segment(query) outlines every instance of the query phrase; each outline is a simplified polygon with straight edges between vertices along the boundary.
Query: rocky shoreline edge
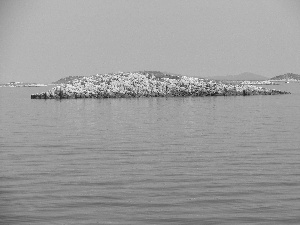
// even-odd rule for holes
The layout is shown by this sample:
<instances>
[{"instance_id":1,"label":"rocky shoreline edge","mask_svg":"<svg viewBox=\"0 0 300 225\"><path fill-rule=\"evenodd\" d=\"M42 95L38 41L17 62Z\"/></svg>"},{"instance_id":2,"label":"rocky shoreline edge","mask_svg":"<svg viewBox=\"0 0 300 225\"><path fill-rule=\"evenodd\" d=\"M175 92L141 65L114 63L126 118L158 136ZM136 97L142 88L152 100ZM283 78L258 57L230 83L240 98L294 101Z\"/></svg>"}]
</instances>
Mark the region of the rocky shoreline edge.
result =
<instances>
[{"instance_id":1,"label":"rocky shoreline edge","mask_svg":"<svg viewBox=\"0 0 300 225\"><path fill-rule=\"evenodd\" d=\"M63 99L86 98L119 98L154 97L196 96L238 96L261 95L291 94L287 92L273 89L269 89L252 85L234 84L227 84L210 80L205 80L200 78L181 76L168 75L161 77L157 77L152 74L146 73L121 73L95 75L91 76L83 77L73 80L66 84L62 84L48 91L31 95L31 99Z\"/></svg>"}]
</instances>

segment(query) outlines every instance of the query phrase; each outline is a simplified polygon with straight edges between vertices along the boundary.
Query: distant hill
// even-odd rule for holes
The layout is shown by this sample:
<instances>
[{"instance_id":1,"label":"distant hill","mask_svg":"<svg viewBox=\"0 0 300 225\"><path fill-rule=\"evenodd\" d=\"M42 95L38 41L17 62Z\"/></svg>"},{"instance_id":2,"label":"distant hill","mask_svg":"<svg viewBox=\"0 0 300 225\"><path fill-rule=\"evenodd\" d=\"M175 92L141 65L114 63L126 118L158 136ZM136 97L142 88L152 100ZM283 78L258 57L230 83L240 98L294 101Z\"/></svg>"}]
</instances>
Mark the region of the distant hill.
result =
<instances>
[{"instance_id":1,"label":"distant hill","mask_svg":"<svg viewBox=\"0 0 300 225\"><path fill-rule=\"evenodd\" d=\"M166 72L156 71L136 71L131 73L138 73L152 75L159 79L163 78L180 79L180 78L182 75ZM70 83L74 80L76 79L80 79L84 77L85 76L67 76L69 77L62 78L57 81L51 83L54 84L65 84ZM119 74L117 73L108 73L112 75L115 74Z\"/></svg>"},{"instance_id":2,"label":"distant hill","mask_svg":"<svg viewBox=\"0 0 300 225\"><path fill-rule=\"evenodd\" d=\"M233 80L235 81L240 80L255 81L262 80L266 80L270 79L264 76L263 76L248 72L246 72L236 75L219 76L207 77L208 79L223 80Z\"/></svg>"},{"instance_id":3,"label":"distant hill","mask_svg":"<svg viewBox=\"0 0 300 225\"><path fill-rule=\"evenodd\" d=\"M57 81L51 83L54 84L63 84L70 83L75 79L79 79L84 77L82 76L67 76L69 77L62 78Z\"/></svg>"},{"instance_id":4,"label":"distant hill","mask_svg":"<svg viewBox=\"0 0 300 225\"><path fill-rule=\"evenodd\" d=\"M287 80L291 80L289 81L293 80L300 81L300 75L291 73L287 73L283 75L279 75L271 78L270 80L285 80L283 81Z\"/></svg>"}]
</instances>

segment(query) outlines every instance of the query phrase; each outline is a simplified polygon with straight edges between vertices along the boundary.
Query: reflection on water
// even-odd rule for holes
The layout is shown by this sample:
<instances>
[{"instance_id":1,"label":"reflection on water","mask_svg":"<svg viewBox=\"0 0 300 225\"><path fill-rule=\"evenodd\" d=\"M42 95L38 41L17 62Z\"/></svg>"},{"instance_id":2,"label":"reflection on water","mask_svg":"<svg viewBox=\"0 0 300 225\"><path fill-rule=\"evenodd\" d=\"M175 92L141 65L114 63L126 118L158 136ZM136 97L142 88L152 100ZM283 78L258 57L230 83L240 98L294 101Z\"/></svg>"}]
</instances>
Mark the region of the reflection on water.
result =
<instances>
[{"instance_id":1,"label":"reflection on water","mask_svg":"<svg viewBox=\"0 0 300 225\"><path fill-rule=\"evenodd\" d=\"M291 91L293 95L263 96L164 98L43 100L30 100L30 93L41 92L42 88L21 88L17 89L1 88L0 179L0 221L5 224L202 224L298 224L300 220L299 212L300 208L300 169L299 165L300 127L300 94L299 84L281 85L274 87L283 90Z\"/></svg>"}]
</instances>

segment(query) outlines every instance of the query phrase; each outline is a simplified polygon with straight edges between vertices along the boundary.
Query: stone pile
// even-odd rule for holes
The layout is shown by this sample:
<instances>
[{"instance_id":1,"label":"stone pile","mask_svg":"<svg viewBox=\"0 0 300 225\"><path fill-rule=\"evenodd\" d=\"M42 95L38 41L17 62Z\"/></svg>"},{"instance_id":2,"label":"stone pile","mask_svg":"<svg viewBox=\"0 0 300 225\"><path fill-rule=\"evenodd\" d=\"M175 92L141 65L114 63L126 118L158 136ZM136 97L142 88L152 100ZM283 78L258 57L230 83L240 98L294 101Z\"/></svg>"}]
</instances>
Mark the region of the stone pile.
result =
<instances>
[{"instance_id":1,"label":"stone pile","mask_svg":"<svg viewBox=\"0 0 300 225\"><path fill-rule=\"evenodd\" d=\"M31 99L57 99L80 98L117 98L140 97L189 96L221 96L244 95L264 95L287 94L289 93L272 89L267 89L251 85L240 85L226 84L219 82L192 77L182 76L155 77L154 75L146 73L121 73L109 74L95 75L74 80L67 84L62 84L48 91L31 95Z\"/></svg>"}]
</instances>

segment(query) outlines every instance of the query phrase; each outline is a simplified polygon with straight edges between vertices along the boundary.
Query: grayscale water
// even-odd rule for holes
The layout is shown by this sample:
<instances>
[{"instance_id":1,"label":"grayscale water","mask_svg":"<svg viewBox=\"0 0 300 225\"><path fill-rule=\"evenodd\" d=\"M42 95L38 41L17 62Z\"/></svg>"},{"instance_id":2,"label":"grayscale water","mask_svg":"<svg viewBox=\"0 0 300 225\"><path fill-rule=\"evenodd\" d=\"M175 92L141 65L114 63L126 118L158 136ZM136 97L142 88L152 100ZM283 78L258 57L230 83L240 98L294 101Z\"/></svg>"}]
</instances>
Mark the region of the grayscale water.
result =
<instances>
[{"instance_id":1,"label":"grayscale water","mask_svg":"<svg viewBox=\"0 0 300 225\"><path fill-rule=\"evenodd\" d=\"M292 95L261 96L162 98L112 99L31 100L30 94L47 90L52 87L34 88L0 88L0 114L1 118L0 153L0 224L9 224L168 224L300 224L300 82L270 87L290 91Z\"/></svg>"}]
</instances>

